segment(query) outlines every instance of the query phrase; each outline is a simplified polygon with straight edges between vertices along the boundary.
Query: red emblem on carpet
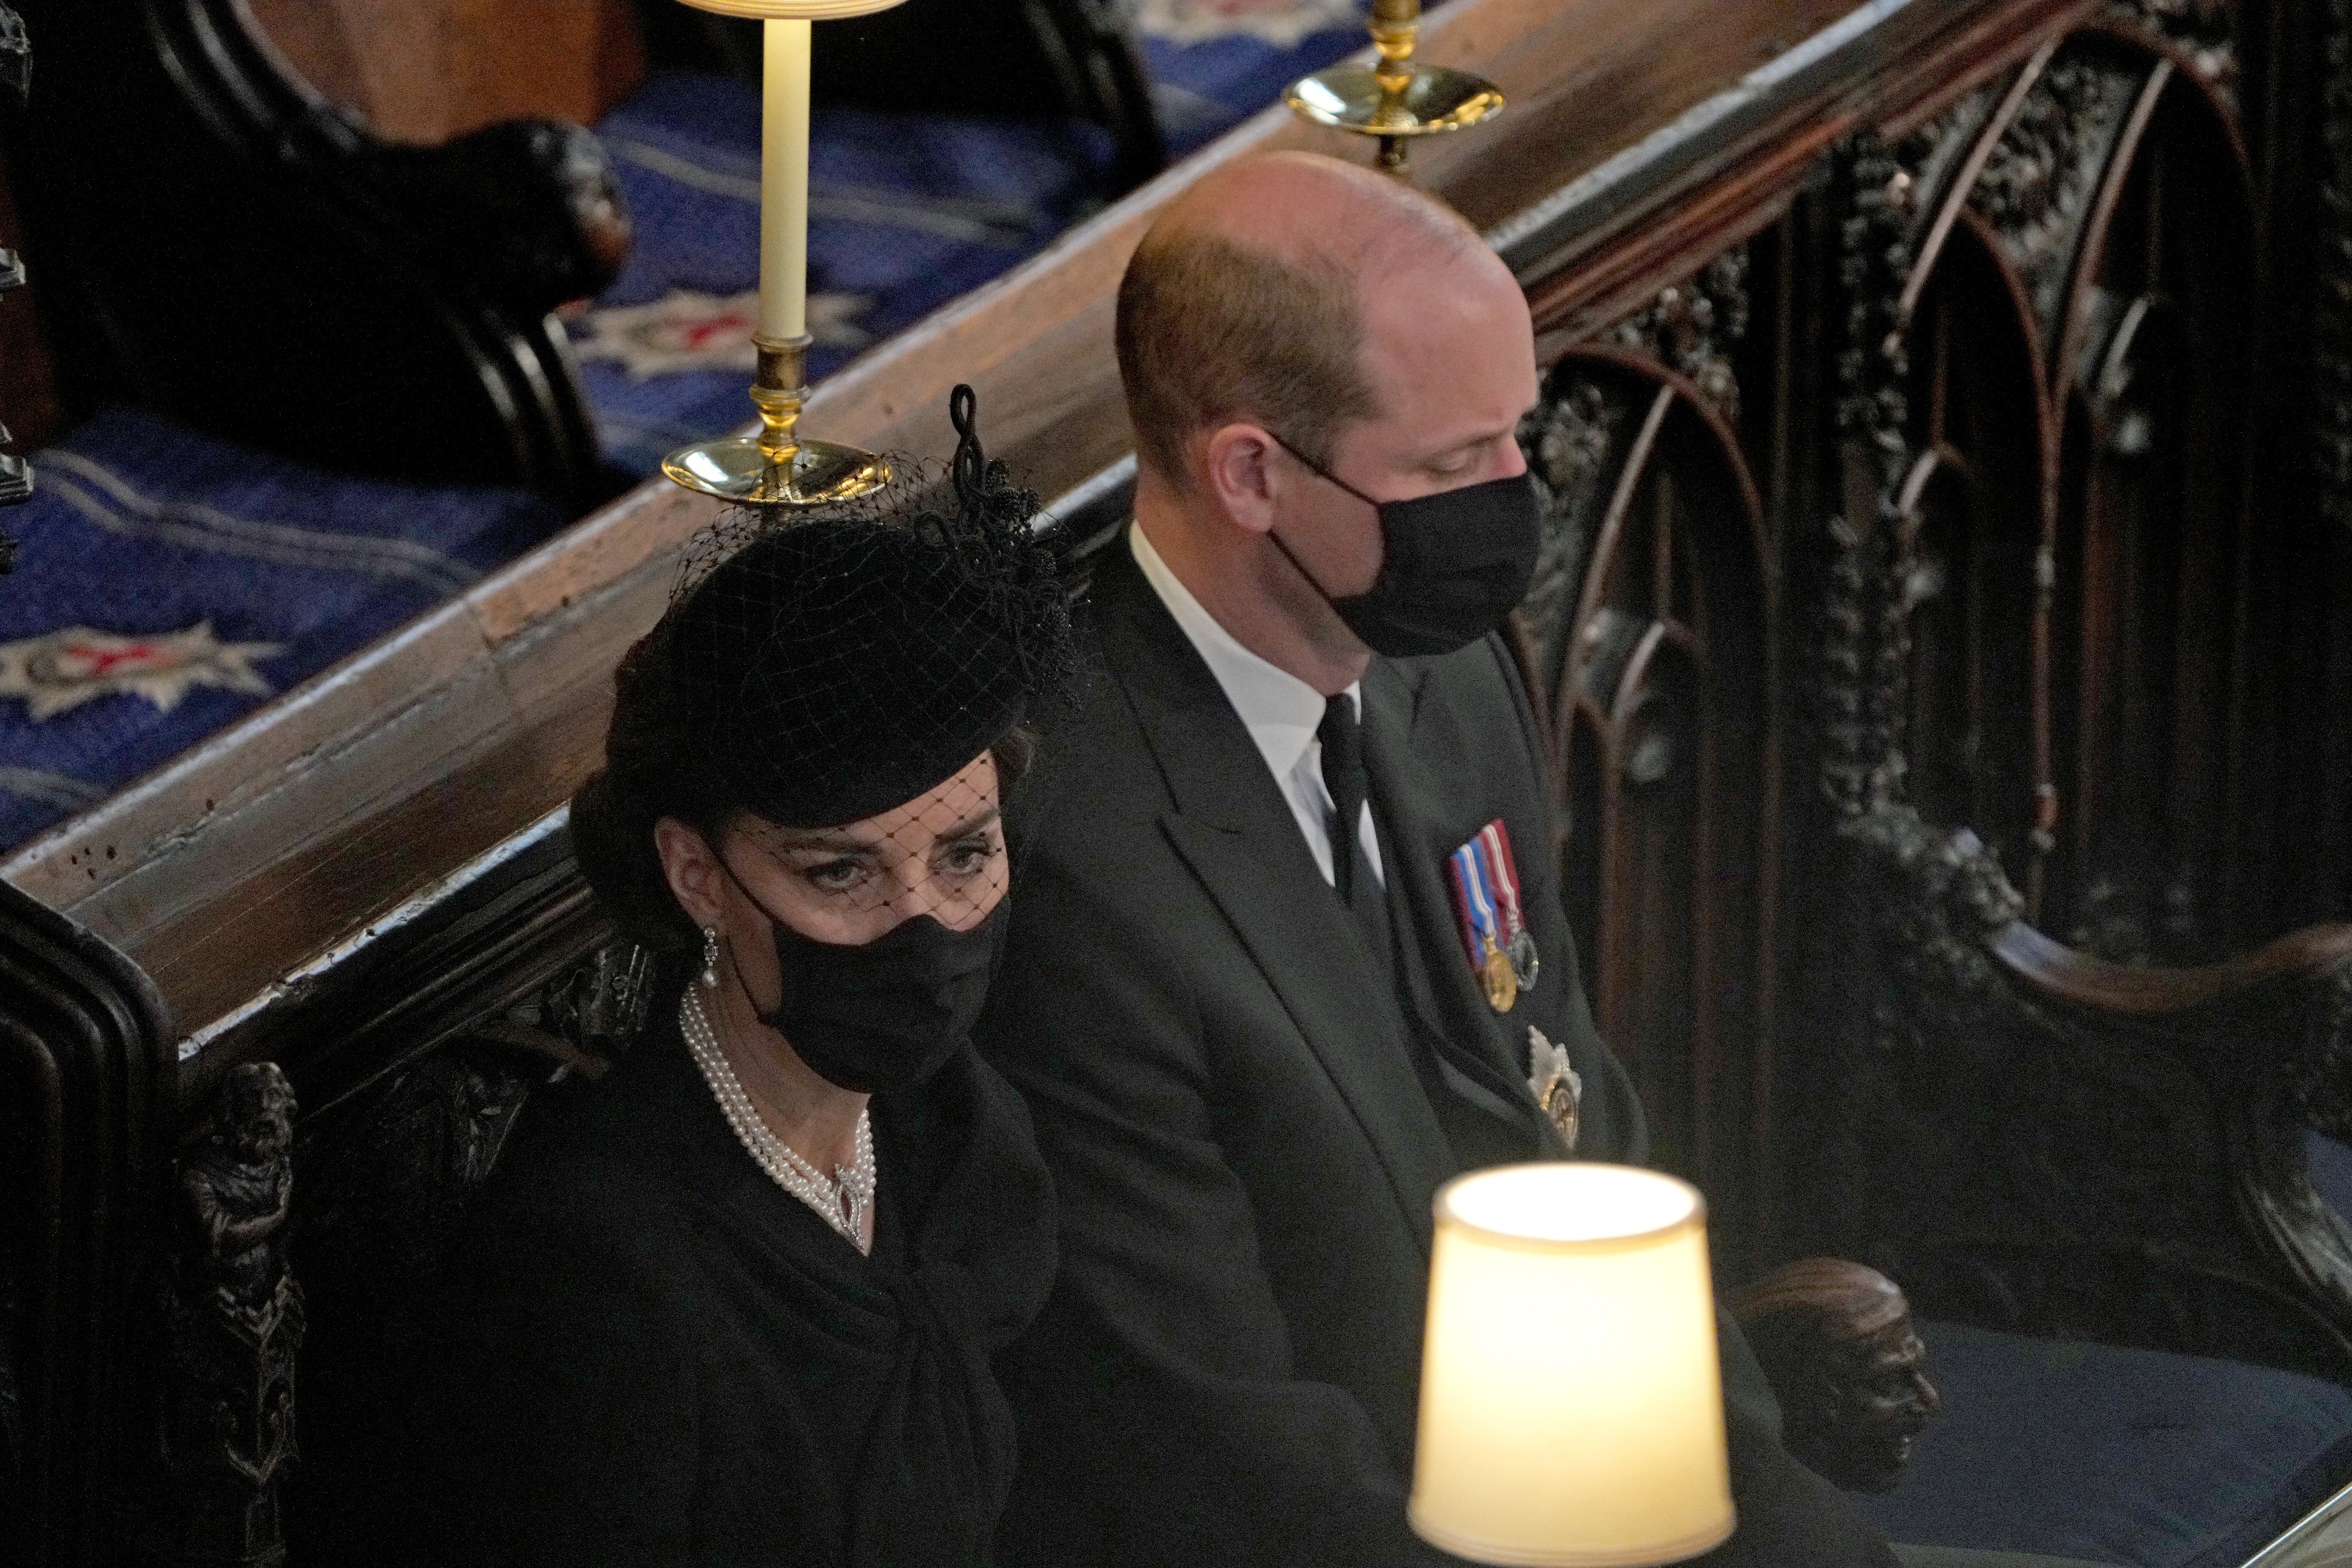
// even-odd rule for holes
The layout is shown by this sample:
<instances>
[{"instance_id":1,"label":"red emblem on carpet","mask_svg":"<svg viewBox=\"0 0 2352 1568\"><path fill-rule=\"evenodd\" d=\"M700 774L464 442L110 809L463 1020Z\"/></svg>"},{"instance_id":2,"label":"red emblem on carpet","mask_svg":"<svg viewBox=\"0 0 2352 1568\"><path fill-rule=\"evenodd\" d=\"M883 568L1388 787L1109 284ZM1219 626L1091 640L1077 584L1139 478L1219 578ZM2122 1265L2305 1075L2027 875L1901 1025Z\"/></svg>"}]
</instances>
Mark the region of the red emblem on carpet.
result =
<instances>
[{"instance_id":1,"label":"red emblem on carpet","mask_svg":"<svg viewBox=\"0 0 2352 1568\"><path fill-rule=\"evenodd\" d=\"M44 721L100 697L122 693L141 697L163 712L174 708L193 686L215 687L256 695L270 695L272 689L253 668L253 662L283 652L282 645L268 643L224 643L215 638L207 621L176 633L123 636L76 626L0 647L0 698L22 698L33 721Z\"/></svg>"}]
</instances>

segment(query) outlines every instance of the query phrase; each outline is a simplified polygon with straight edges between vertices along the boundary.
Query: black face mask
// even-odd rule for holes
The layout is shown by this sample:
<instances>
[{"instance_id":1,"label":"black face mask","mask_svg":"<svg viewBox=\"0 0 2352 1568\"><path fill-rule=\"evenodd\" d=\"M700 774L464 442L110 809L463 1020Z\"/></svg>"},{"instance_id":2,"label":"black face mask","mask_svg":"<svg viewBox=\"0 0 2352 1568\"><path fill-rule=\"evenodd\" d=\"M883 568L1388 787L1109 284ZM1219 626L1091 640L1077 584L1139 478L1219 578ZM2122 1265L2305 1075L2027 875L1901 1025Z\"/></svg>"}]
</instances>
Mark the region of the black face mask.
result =
<instances>
[{"instance_id":1,"label":"black face mask","mask_svg":"<svg viewBox=\"0 0 2352 1568\"><path fill-rule=\"evenodd\" d=\"M985 919L964 931L952 931L929 914L911 917L871 942L846 945L819 942L799 933L752 898L772 924L784 996L777 1009L761 1015L761 1022L778 1031L813 1071L840 1088L866 1094L914 1088L934 1076L967 1037L982 1007L1007 920L1009 899L1002 899Z\"/></svg>"},{"instance_id":2,"label":"black face mask","mask_svg":"<svg viewBox=\"0 0 2352 1568\"><path fill-rule=\"evenodd\" d=\"M1528 593L1541 542L1540 507L1531 479L1526 473L1402 500L1379 502L1328 473L1276 437L1277 443L1310 470L1377 510L1385 550L1376 583L1363 595L1339 599L1331 596L1276 534L1267 536L1364 644L1376 653L1391 658L1442 655L1462 648L1496 626Z\"/></svg>"}]
</instances>

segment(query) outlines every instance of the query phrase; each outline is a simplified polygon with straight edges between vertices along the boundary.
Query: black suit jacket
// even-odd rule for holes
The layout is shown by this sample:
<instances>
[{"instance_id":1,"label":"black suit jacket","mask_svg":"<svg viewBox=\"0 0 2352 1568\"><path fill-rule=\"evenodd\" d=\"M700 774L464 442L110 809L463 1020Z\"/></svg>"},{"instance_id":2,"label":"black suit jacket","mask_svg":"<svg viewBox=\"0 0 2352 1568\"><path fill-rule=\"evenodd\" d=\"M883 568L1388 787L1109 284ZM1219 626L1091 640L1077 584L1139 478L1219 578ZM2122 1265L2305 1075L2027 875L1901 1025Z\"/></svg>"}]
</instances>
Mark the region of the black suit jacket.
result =
<instances>
[{"instance_id":1,"label":"black suit jacket","mask_svg":"<svg viewBox=\"0 0 2352 1568\"><path fill-rule=\"evenodd\" d=\"M998 1549L1007 1564L1387 1564L1444 1561L1405 1527L1434 1188L1462 1169L1565 1152L1526 1085L1529 1027L1565 1046L1585 1085L1580 1156L1638 1163L1646 1143L1631 1081L1591 1028L1550 858L1545 779L1528 700L1498 637L1440 659L1373 662L1362 683L1366 756L1401 963L1394 989L1369 961L1245 728L1120 541L1103 552L1089 605L1098 659L1078 707L1053 728L1015 823L1015 886L1007 951L978 1037L1027 1098L1062 1201L1062 1271L1046 1311L999 1364L1016 1408L1022 1458ZM1853 1509L1779 1447L1776 1412L1743 1343L1727 1336L1742 1562L1891 1563ZM1508 824L1544 972L1507 1016L1486 1006L1461 948L1443 869L1450 851L1496 817Z\"/></svg>"}]
</instances>

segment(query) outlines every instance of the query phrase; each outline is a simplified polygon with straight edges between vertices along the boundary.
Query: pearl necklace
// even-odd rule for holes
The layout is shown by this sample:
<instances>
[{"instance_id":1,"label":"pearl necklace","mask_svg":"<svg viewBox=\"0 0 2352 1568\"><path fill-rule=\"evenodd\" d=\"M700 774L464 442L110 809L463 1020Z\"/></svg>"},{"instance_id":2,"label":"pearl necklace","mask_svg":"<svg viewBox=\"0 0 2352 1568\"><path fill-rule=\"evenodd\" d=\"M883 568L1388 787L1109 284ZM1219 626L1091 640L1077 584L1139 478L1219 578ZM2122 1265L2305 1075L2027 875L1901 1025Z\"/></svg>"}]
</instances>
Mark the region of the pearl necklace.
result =
<instances>
[{"instance_id":1,"label":"pearl necklace","mask_svg":"<svg viewBox=\"0 0 2352 1568\"><path fill-rule=\"evenodd\" d=\"M680 1033L732 1131L755 1163L783 1190L810 1207L863 1254L870 1250L864 1226L877 1187L876 1163L867 1113L862 1109L856 1124L855 1163L826 1176L782 1141L762 1122L725 1057L691 983L679 1004Z\"/></svg>"}]
</instances>

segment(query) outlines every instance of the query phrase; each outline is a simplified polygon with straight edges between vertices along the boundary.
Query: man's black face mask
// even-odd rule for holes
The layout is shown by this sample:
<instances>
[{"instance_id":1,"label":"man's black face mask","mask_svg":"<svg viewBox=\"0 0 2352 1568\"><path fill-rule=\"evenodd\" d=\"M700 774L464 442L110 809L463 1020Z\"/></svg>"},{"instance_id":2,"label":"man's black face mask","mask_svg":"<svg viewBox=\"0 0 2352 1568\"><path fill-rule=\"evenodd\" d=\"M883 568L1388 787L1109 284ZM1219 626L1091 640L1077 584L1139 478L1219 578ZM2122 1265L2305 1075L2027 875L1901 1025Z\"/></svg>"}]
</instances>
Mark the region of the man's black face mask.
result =
<instances>
[{"instance_id":1,"label":"man's black face mask","mask_svg":"<svg viewBox=\"0 0 2352 1568\"><path fill-rule=\"evenodd\" d=\"M1541 542L1539 502L1528 474L1486 481L1408 500L1382 502L1367 496L1309 460L1276 436L1277 444L1314 473L1377 510L1385 548L1379 574L1368 593L1342 599L1332 597L1276 533L1267 536L1364 644L1377 654L1395 658L1447 654L1491 631L1527 595Z\"/></svg>"},{"instance_id":2,"label":"man's black face mask","mask_svg":"<svg viewBox=\"0 0 2352 1568\"><path fill-rule=\"evenodd\" d=\"M950 931L930 913L913 916L868 943L826 943L803 935L761 903L728 868L730 877L771 921L782 988L781 1005L760 1016L762 1023L781 1034L811 1069L831 1083L855 1092L879 1093L916 1087L935 1075L968 1036L982 1007L1008 917L1010 899L1001 899L986 918L963 931Z\"/></svg>"}]
</instances>

